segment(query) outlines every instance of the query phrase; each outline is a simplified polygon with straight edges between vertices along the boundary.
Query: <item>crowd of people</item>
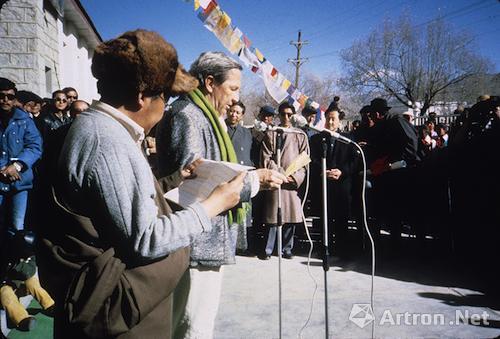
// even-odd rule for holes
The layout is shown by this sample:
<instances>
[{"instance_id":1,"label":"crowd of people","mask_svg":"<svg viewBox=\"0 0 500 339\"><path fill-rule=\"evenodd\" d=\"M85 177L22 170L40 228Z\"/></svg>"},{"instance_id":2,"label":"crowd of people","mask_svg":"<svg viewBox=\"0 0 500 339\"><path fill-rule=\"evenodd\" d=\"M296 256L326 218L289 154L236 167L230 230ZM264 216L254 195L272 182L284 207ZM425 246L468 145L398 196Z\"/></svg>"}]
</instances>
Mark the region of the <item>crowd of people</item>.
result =
<instances>
[{"instance_id":1,"label":"crowd of people","mask_svg":"<svg viewBox=\"0 0 500 339\"><path fill-rule=\"evenodd\" d=\"M23 308L15 292L21 287L25 289L38 300L47 314L52 314L55 302L40 284L36 272L36 260L34 246L36 227L41 218L41 210L37 209L37 200L41 198L37 193L43 177L41 162L43 151L54 130L71 123L75 116L90 107L85 101L79 100L77 91L70 87L55 91L50 98L43 99L33 92L17 89L15 83L5 78L0 78L1 112L2 150L0 207L0 233L1 262L0 271L1 285L0 290L1 302L14 326L24 330L30 330L35 324L35 319Z\"/></svg>"},{"instance_id":2,"label":"crowd of people","mask_svg":"<svg viewBox=\"0 0 500 339\"><path fill-rule=\"evenodd\" d=\"M341 127L344 114L339 96L335 97L324 114L324 131L313 128L317 111L306 106L300 113L288 102L260 107L255 125L248 129L241 124L247 108L239 99L242 65L221 52L203 52L186 72L178 62L176 49L156 33L137 29L98 45L92 60L92 70L101 98L89 104L79 99L77 90L69 87L54 92L51 99L43 99L29 91L17 91L15 83L0 77L0 106L2 138L0 164L0 247L3 251L1 301L14 325L27 331L34 326L34 319L20 305L15 292L23 283L48 314L54 315L54 337L59 338L143 337L212 338L225 265L234 264L236 252L268 260L276 251L277 226L283 226L282 258L292 259L296 229L308 215L314 217L316 228L322 222L321 176L327 177L330 253L342 256L355 249L349 235L353 221L361 236L361 156L356 147L337 138L335 131L361 145L366 155L369 169L368 212L371 227L378 236L382 227L390 232L390 249L396 253L400 250L402 226L409 224L423 243L432 226L455 225L454 236L465 247L471 213L482 213L481 231L491 232L498 213L488 194L499 190L492 169L481 162L473 169L463 165L463 156L479 160L476 149L488 150L487 160L494 164L499 143L500 104L498 97L486 98L463 113L453 126L440 125L432 115L423 126L414 126L408 114L391 114L387 101L377 97L360 110L360 119L346 132ZM164 193L193 177L202 159L230 162L255 167L216 187L208 197L183 209L163 198ZM485 187L463 182L467 171L490 181ZM310 171L304 165L287 172L296 159L305 155L311 157ZM308 125L299 127L293 124L300 114ZM326 158L326 173L322 173L322 158ZM478 235L476 245L483 240Z\"/></svg>"},{"instance_id":3,"label":"crowd of people","mask_svg":"<svg viewBox=\"0 0 500 339\"><path fill-rule=\"evenodd\" d=\"M349 256L358 252L366 240L362 226L363 212L361 208L362 166L360 154L356 147L337 140L330 132L336 132L358 143L365 153L368 171L366 197L368 206L367 217L376 239L380 241L381 230L390 233L390 242L382 248L392 254L400 253L403 233L416 237L422 252L425 247L426 237L441 240L440 246L449 248L460 246L459 238L468 227L461 227L461 220L455 220L454 215L460 211L455 207L460 201L470 199L461 188L463 179L457 179L454 173L460 166L458 159L466 154L467 145L495 134L498 130L499 102L498 97L480 96L476 104L469 109L457 111L453 123L447 125L439 121L439 116L432 112L428 113L426 122L418 126L413 124L414 116L412 112L393 114L385 99L376 98L360 110L360 118L349 124L341 123L345 116L338 95L327 108L324 118L324 129L329 132L320 132L313 127L317 111L306 106L300 113L309 124L305 127L295 128L286 117L296 114L295 109L286 103L279 106L277 114L272 106L263 106L256 116L259 121L247 131L248 137L241 137L246 133L230 134L236 149L241 149L244 158L251 159L250 164L257 167L270 167L265 157L277 153L274 145L268 146L269 140L275 140L277 127L284 129L285 140L301 135L306 135L311 158L309 188L307 193L302 179L298 180L298 200L292 211L302 211L301 205L305 205L305 216L313 218L313 228L318 232L322 231L323 202L321 188L322 167L321 162L324 153L327 165L328 206L330 254ZM247 230L248 250L242 254L258 255L262 259L269 259L274 249L273 225L277 222L265 217L262 213L276 216L276 207L272 198L259 195L253 199L253 222ZM304 221L301 215L296 215L293 221L283 221L284 243L283 258L292 258L287 222L296 226ZM293 152L288 146L283 151L282 160L292 153L295 158L302 142L295 140ZM229 126L235 126L242 121L241 113L237 119L232 115L225 121ZM244 112L244 104L238 101L231 110ZM492 142L484 145L487 149L499 145L496 138ZM283 218L290 217L288 207L284 207ZM284 160L283 169L290 163ZM292 206L293 202L287 201L286 206ZM283 200L289 192L284 190ZM490 168L482 173L492 173ZM459 223L451 229L452 222ZM478 196L475 201L486 199ZM299 234L304 240L305 235Z\"/></svg>"}]
</instances>

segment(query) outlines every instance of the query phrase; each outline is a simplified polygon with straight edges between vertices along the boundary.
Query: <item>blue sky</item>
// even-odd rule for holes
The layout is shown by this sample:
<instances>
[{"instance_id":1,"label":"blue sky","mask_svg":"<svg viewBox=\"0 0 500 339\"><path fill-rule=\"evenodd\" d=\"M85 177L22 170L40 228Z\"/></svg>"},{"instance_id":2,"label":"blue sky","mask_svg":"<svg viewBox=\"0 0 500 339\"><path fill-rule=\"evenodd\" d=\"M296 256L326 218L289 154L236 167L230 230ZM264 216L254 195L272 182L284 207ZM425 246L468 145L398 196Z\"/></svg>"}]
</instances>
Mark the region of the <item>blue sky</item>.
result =
<instances>
[{"instance_id":1,"label":"blue sky","mask_svg":"<svg viewBox=\"0 0 500 339\"><path fill-rule=\"evenodd\" d=\"M296 49L288 43L297 38L297 31L301 28L303 40L308 40L309 44L303 47L301 56L310 58L300 70L320 76L326 73L341 74L341 69L338 51L349 47L355 40L365 38L374 27L379 25L387 18L397 19L402 13L409 13L415 24L423 24L441 15L457 31L466 30L476 37L476 47L481 55L488 56L495 66L496 72L500 72L500 47L498 36L500 36L500 0L388 0L384 1L350 0L338 1L326 0L218 0L219 6L229 14L234 25L238 26L274 65L284 74L291 74L291 68L286 59L295 57ZM201 52L209 50L225 50L213 34L206 29L194 13L192 1L180 0L80 0L104 40L112 38L125 31L137 28L156 30L177 48L181 63L187 68Z\"/></svg>"}]
</instances>

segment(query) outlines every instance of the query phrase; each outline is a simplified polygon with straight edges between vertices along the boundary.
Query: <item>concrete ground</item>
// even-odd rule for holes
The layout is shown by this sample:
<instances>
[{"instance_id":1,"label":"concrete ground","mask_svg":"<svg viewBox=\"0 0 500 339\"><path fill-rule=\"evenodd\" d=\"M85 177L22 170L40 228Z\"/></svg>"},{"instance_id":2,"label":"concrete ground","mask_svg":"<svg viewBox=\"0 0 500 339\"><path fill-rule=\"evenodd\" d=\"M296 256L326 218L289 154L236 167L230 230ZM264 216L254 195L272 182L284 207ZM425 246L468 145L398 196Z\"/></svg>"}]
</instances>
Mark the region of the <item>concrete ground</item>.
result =
<instances>
[{"instance_id":1,"label":"concrete ground","mask_svg":"<svg viewBox=\"0 0 500 339\"><path fill-rule=\"evenodd\" d=\"M366 306L354 304L370 304L370 258L355 256L349 259L330 258L331 267L327 274L328 290L329 338L371 338L373 329L375 338L491 338L500 336L500 302L497 291L498 286L491 288L482 277L450 259L431 257L414 259L404 251L402 255L394 256L381 255L377 260L376 275L374 282L374 322L365 317ZM278 277L278 257L266 261L253 257L239 256L236 264L225 268L220 308L216 321L215 338L227 339L246 338L279 338ZM316 258L311 259L308 272L307 257L306 252L290 260L282 259L282 338L325 338L324 273L321 260ZM351 319L357 318L358 326Z\"/></svg>"},{"instance_id":2,"label":"concrete ground","mask_svg":"<svg viewBox=\"0 0 500 339\"><path fill-rule=\"evenodd\" d=\"M374 282L374 322L363 311L369 311L371 277L370 257L365 254L352 255L348 260L332 257L329 262L331 266L327 274L328 290L329 338L372 338L372 325L374 338L492 338L500 336L500 292L491 272L499 267L477 269L475 264L462 262L449 255L438 255L434 244L428 256L416 258L410 254L416 253L413 242L407 239L398 255L383 253L384 241L377 251L376 276ZM238 256L236 265L225 267L220 307L216 321L215 338L226 339L253 338L264 339L279 338L278 283L278 258L274 256L266 261L253 257ZM302 252L290 260L282 259L282 338L325 339L324 274L321 260L313 257L308 268L306 251ZM10 338L32 338L43 339L52 337L51 328L42 328L43 320L51 322L51 318L43 319L38 313L39 326L30 332L10 331L6 326L4 314L0 314L2 330ZM26 306L31 300L25 299Z\"/></svg>"}]
</instances>

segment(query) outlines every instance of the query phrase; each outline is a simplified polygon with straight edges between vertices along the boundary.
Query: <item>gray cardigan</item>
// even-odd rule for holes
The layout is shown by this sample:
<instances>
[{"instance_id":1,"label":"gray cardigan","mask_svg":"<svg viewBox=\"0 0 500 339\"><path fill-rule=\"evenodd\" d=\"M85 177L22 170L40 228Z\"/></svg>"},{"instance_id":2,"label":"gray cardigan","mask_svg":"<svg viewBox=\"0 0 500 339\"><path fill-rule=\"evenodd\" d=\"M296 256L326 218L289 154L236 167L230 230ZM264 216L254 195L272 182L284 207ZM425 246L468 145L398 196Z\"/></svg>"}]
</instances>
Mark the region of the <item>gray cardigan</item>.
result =
<instances>
[{"instance_id":1,"label":"gray cardigan","mask_svg":"<svg viewBox=\"0 0 500 339\"><path fill-rule=\"evenodd\" d=\"M171 174L198 158L220 161L221 157L220 149L213 128L201 109L197 106L186 96L182 96L172 103L171 107L157 126L156 140L158 159L158 165L160 176L166 176ZM203 265L208 266L218 266L235 263L235 253L238 228L237 224L229 225L226 212L212 219L212 232L204 233L195 240L191 247L191 266ZM241 203L250 201L251 187L249 176L246 176L240 198Z\"/></svg>"},{"instance_id":2,"label":"gray cardigan","mask_svg":"<svg viewBox=\"0 0 500 339\"><path fill-rule=\"evenodd\" d=\"M117 120L113 115L121 114L110 106L94 101L92 108L76 117L68 133L59 160L58 170L59 182L65 202L75 212L89 217L93 220L100 235L119 252L140 262L150 262L183 247L189 246L195 237L203 232L212 230L210 220L201 205L197 203L185 210L170 214L158 216L158 209L155 202L156 193L153 174L145 157L130 131L131 127L122 121Z\"/></svg>"}]
</instances>

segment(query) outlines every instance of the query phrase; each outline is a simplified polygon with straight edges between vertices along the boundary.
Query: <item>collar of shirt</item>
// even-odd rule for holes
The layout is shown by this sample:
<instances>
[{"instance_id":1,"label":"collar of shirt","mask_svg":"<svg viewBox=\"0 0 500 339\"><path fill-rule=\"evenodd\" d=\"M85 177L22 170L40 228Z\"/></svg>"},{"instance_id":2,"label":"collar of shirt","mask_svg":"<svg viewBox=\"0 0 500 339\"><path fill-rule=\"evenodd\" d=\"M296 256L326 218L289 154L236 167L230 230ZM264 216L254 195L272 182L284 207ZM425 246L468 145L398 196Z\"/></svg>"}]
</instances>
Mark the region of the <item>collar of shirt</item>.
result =
<instances>
[{"instance_id":1,"label":"collar of shirt","mask_svg":"<svg viewBox=\"0 0 500 339\"><path fill-rule=\"evenodd\" d=\"M94 100L92 103L91 108L107 114L117 121L127 130L134 141L141 150L145 138L145 134L144 130L141 126L131 119L126 115L115 108L105 103L100 101Z\"/></svg>"}]
</instances>

